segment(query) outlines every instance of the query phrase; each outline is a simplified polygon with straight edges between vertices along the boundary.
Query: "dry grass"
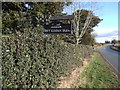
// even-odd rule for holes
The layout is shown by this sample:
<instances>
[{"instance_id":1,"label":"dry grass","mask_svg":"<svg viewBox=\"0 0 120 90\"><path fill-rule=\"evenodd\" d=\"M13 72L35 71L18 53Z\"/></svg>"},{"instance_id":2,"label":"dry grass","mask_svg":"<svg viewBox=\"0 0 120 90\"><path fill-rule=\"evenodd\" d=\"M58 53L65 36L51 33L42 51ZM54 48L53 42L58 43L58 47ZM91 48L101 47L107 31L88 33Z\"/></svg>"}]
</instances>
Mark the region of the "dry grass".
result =
<instances>
[{"instance_id":1,"label":"dry grass","mask_svg":"<svg viewBox=\"0 0 120 90\"><path fill-rule=\"evenodd\" d=\"M85 59L83 62L83 66L81 67L79 67L72 71L70 75L67 77L61 77L61 82L59 83L61 83L59 87L57 88L72 88L72 87L74 83L79 77L80 73L82 73L83 70L84 72L85 67L88 65L89 61L89 59Z\"/></svg>"}]
</instances>

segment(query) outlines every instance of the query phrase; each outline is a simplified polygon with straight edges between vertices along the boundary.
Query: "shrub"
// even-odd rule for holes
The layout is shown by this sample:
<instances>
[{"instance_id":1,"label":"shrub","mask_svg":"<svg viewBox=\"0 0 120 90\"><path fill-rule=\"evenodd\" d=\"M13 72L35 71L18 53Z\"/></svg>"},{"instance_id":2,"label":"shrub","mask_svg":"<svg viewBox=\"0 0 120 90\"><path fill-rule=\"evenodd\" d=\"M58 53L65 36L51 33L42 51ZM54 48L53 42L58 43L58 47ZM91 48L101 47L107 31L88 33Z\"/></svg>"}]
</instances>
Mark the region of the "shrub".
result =
<instances>
[{"instance_id":1,"label":"shrub","mask_svg":"<svg viewBox=\"0 0 120 90\"><path fill-rule=\"evenodd\" d=\"M2 37L2 62L2 67L3 83L3 87L8 87L12 88L12 87L16 88L20 87L24 88L28 88L32 87L37 88L37 87L41 88L56 87L58 84L59 79L61 76L65 76L66 74L70 72L70 70L78 66L80 66L82 65L82 61L86 54L86 57L88 53L92 54L92 49L89 50L90 47L84 45L80 45L76 47L75 48L73 44L70 44L66 43L61 40L60 39L58 35L48 35L48 37L44 37L46 36L42 33L42 27L38 27L33 29L31 28L26 29L22 30L25 32L18 32L18 30L15 34L11 34L6 37Z\"/></svg>"}]
</instances>

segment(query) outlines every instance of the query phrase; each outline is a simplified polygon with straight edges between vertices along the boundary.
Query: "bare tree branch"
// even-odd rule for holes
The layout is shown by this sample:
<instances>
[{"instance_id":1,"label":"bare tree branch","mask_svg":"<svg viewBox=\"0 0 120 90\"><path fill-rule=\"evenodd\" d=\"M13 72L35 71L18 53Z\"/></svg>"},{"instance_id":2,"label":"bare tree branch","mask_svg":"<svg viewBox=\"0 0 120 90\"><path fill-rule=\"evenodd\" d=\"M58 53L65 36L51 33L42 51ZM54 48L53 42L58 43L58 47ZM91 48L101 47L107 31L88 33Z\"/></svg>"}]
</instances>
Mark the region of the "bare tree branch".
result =
<instances>
[{"instance_id":1,"label":"bare tree branch","mask_svg":"<svg viewBox=\"0 0 120 90\"><path fill-rule=\"evenodd\" d=\"M92 11L90 10L89 9L88 14L85 21L83 28L82 28L80 24L82 12L82 10L78 10L73 13L74 18L72 22L73 24L73 31L75 35L77 43L76 41L77 45L78 44L80 40L81 40L85 33L87 29L88 29L93 16L92 13ZM93 8L92 3L91 6L90 5L91 9L94 9ZM80 6L82 5L79 4L79 8L82 8ZM74 9L75 11L75 6Z\"/></svg>"}]
</instances>

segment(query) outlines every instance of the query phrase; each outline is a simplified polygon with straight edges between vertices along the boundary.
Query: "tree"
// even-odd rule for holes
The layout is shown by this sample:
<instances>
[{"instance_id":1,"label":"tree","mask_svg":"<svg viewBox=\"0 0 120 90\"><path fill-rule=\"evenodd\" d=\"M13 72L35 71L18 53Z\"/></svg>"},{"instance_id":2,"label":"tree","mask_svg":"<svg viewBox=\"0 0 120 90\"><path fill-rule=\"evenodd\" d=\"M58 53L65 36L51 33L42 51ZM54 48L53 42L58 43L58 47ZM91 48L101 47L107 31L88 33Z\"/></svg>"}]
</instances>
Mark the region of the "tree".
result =
<instances>
[{"instance_id":1,"label":"tree","mask_svg":"<svg viewBox=\"0 0 120 90\"><path fill-rule=\"evenodd\" d=\"M83 29L85 26L84 26L86 22L86 18L88 14L89 11L87 10L81 9L83 10L77 10L77 12L74 12L76 13L80 11L80 15L82 15L78 18L80 18L79 23L77 22L77 18L76 16L76 21L73 20L75 19L72 20L73 24L74 24L72 30L73 28L73 31L71 35L67 35L67 38L66 36L65 41L70 42L76 44L74 43L78 44L80 40L81 44L90 45L94 44L95 40L95 38L94 40L95 36L91 34L94 30L93 31L93 27L97 26L98 24L99 23L103 20L101 19L97 16L93 15L93 12L92 14L92 18L90 24L87 26L86 27L86 29ZM72 14L74 15L74 13Z\"/></svg>"},{"instance_id":2,"label":"tree","mask_svg":"<svg viewBox=\"0 0 120 90\"><path fill-rule=\"evenodd\" d=\"M81 44L90 45L91 45L91 46L95 44L95 36L91 34L91 32L90 31L86 31L85 36L84 34L82 41L81 39Z\"/></svg>"},{"instance_id":3,"label":"tree","mask_svg":"<svg viewBox=\"0 0 120 90\"><path fill-rule=\"evenodd\" d=\"M92 24L96 23L95 22L94 20L93 23L92 22L92 21L94 14L93 13L96 9L97 11L96 3L91 2L87 3L80 2L78 3L73 3L72 7L74 8L74 14L73 12L74 19L72 20L73 26L73 33L75 36L76 40L76 44L80 43L82 39L82 38L88 29L91 29L93 27L90 27L90 24ZM81 8L86 8L90 10L85 10ZM102 20L101 18L99 21L95 26ZM79 8L79 10L75 11L76 8Z\"/></svg>"},{"instance_id":4,"label":"tree","mask_svg":"<svg viewBox=\"0 0 120 90\"><path fill-rule=\"evenodd\" d=\"M89 10L88 15L86 21L83 28L80 28L80 20L81 14L81 10L79 10L73 13L74 17L73 24L73 31L75 35L77 43L76 41L76 45L77 44L79 43L79 39L80 41L81 39L85 33L87 28L89 25L91 21L92 17L91 13Z\"/></svg>"},{"instance_id":5,"label":"tree","mask_svg":"<svg viewBox=\"0 0 120 90\"><path fill-rule=\"evenodd\" d=\"M76 44L80 43L79 42L83 43L81 42L84 41L84 37L85 39L84 35L87 36L85 35L86 33L86 32L90 34L92 34L90 33L94 30L92 28L96 26L97 26L98 23L101 23L99 22L103 19L101 19L97 16L93 15L92 11L81 9L83 10L77 10L77 11L73 13L74 17L73 21L72 19L73 27L73 34L70 36L74 36ZM89 14L91 15L88 15Z\"/></svg>"},{"instance_id":6,"label":"tree","mask_svg":"<svg viewBox=\"0 0 120 90\"><path fill-rule=\"evenodd\" d=\"M105 44L109 44L111 42L109 41L105 41Z\"/></svg>"},{"instance_id":7,"label":"tree","mask_svg":"<svg viewBox=\"0 0 120 90\"><path fill-rule=\"evenodd\" d=\"M111 41L112 44L116 44L117 42L118 41L114 39Z\"/></svg>"},{"instance_id":8,"label":"tree","mask_svg":"<svg viewBox=\"0 0 120 90\"><path fill-rule=\"evenodd\" d=\"M4 34L14 33L16 31L14 30L19 30L20 28L27 27L31 27L32 24L32 27L36 27L38 25L43 25L47 22L49 22L49 18L52 16L56 16L61 15L63 8L65 5L69 5L72 3L68 2L69 3L61 2L33 2L35 3L31 2L3 2L2 5L2 9L3 13L2 17L3 25L2 23L3 33Z\"/></svg>"},{"instance_id":9,"label":"tree","mask_svg":"<svg viewBox=\"0 0 120 90\"><path fill-rule=\"evenodd\" d=\"M118 44L120 44L120 40L118 40Z\"/></svg>"},{"instance_id":10,"label":"tree","mask_svg":"<svg viewBox=\"0 0 120 90\"><path fill-rule=\"evenodd\" d=\"M73 34L75 35L76 39L76 43L77 45L80 41L81 42L82 39L87 30L92 30L93 27L97 26L98 22L99 24L101 20L103 20L98 17L94 15L93 16L93 12L89 10L85 10L81 9L83 10L77 10L77 11L73 13L74 17L74 18L72 22L73 22Z\"/></svg>"}]
</instances>

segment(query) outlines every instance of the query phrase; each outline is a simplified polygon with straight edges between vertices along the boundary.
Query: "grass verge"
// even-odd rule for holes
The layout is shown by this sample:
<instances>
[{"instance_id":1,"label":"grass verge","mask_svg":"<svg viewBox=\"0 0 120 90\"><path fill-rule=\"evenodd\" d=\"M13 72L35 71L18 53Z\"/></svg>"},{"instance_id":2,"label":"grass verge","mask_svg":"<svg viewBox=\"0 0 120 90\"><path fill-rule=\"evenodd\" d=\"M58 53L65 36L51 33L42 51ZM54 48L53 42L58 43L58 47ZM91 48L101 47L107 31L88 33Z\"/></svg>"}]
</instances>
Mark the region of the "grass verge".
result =
<instances>
[{"instance_id":1,"label":"grass verge","mask_svg":"<svg viewBox=\"0 0 120 90\"><path fill-rule=\"evenodd\" d=\"M92 59L89 64L85 69L80 75L79 79L73 84L73 87L78 88L120 88L120 81L119 81L117 76L116 73L114 73L107 63L106 63L100 55L101 54L95 53Z\"/></svg>"},{"instance_id":2,"label":"grass verge","mask_svg":"<svg viewBox=\"0 0 120 90\"><path fill-rule=\"evenodd\" d=\"M110 48L112 49L120 52L120 45L119 47L117 46L111 46Z\"/></svg>"}]
</instances>

